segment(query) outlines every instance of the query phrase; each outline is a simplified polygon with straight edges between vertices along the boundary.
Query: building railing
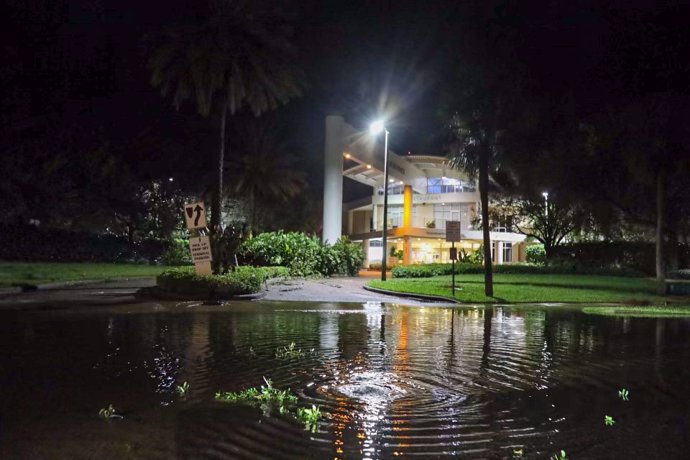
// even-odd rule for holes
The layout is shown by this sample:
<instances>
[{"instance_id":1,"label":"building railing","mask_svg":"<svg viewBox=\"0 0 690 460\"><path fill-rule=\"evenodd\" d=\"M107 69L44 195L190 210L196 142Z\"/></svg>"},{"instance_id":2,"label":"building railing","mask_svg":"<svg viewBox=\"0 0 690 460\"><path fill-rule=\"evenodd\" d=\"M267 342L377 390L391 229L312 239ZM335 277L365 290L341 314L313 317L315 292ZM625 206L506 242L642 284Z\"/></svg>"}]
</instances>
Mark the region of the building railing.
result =
<instances>
[{"instance_id":1,"label":"building railing","mask_svg":"<svg viewBox=\"0 0 690 460\"><path fill-rule=\"evenodd\" d=\"M440 229L444 230L446 227L446 219L437 219L413 216L411 220L411 227L418 228ZM387 226L389 229L398 228L402 228L404 223L403 216L398 214L398 215L389 216ZM461 226L463 230L475 230L468 220L461 220ZM376 227L371 230L382 230L383 226L383 219L379 219L376 223Z\"/></svg>"}]
</instances>

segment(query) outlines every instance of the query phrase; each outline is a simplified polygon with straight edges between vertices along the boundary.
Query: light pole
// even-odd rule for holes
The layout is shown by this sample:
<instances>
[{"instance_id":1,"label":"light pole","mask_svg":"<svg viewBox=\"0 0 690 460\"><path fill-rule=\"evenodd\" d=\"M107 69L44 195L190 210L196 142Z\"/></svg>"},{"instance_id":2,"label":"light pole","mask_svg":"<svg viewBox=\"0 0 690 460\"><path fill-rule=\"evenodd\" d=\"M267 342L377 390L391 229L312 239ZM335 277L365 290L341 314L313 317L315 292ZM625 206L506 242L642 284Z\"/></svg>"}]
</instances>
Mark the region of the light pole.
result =
<instances>
[{"instance_id":1,"label":"light pole","mask_svg":"<svg viewBox=\"0 0 690 460\"><path fill-rule=\"evenodd\" d=\"M382 266L381 281L386 281L387 263L387 222L388 200L388 140L389 132L385 127L384 122L380 120L371 124L370 129L371 133L375 135L379 134L383 130L385 134L384 139L384 199L383 220L382 243Z\"/></svg>"},{"instance_id":2,"label":"light pole","mask_svg":"<svg viewBox=\"0 0 690 460\"><path fill-rule=\"evenodd\" d=\"M545 217L547 221L548 219L548 199L549 193L547 192L543 192L542 194L545 200Z\"/></svg>"}]
</instances>

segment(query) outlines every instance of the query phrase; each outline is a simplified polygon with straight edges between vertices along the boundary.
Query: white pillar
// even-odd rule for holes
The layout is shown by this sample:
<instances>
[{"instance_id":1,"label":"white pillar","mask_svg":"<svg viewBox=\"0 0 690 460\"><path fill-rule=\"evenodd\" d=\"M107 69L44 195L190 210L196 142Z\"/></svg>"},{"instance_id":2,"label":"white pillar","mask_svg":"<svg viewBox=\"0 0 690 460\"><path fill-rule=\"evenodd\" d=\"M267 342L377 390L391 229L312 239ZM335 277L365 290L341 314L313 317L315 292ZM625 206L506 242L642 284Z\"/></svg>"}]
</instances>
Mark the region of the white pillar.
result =
<instances>
[{"instance_id":1,"label":"white pillar","mask_svg":"<svg viewBox=\"0 0 690 460\"><path fill-rule=\"evenodd\" d=\"M377 221L378 217L377 210L377 205L373 203L372 208L372 228L374 232L378 229L378 225Z\"/></svg>"},{"instance_id":2,"label":"white pillar","mask_svg":"<svg viewBox=\"0 0 690 460\"><path fill-rule=\"evenodd\" d=\"M344 118L339 115L327 115L325 123L324 181L323 210L323 231L322 242L334 244L342 236L342 199L343 179L342 175L343 167L343 132Z\"/></svg>"}]
</instances>

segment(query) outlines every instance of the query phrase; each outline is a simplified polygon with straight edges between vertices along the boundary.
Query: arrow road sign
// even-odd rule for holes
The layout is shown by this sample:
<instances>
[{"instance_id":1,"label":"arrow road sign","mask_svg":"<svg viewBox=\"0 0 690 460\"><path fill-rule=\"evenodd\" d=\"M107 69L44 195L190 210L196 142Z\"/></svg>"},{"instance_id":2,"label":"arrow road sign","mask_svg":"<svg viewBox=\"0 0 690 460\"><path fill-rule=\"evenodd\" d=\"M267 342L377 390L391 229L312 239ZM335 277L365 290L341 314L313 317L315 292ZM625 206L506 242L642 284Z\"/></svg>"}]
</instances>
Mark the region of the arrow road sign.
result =
<instances>
[{"instance_id":1,"label":"arrow road sign","mask_svg":"<svg viewBox=\"0 0 690 460\"><path fill-rule=\"evenodd\" d=\"M207 226L206 219L206 212L205 207L203 202L198 202L194 203L185 204L184 211L185 209L185 217L186 225L188 229L195 229L204 228Z\"/></svg>"}]
</instances>

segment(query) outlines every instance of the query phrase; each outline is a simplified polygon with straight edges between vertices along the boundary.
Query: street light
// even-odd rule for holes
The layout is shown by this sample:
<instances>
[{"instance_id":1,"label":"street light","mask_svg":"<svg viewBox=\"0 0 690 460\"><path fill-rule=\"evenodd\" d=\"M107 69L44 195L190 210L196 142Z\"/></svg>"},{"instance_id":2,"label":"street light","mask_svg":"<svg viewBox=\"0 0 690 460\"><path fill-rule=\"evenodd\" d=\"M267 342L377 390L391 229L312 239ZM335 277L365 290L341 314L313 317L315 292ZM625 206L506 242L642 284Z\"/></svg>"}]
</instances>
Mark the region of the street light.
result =
<instances>
[{"instance_id":1,"label":"street light","mask_svg":"<svg viewBox=\"0 0 690 460\"><path fill-rule=\"evenodd\" d=\"M545 200L545 217L548 221L548 199L549 193L547 192L543 192L542 194Z\"/></svg>"},{"instance_id":2,"label":"street light","mask_svg":"<svg viewBox=\"0 0 690 460\"><path fill-rule=\"evenodd\" d=\"M370 126L370 132L375 135L377 135L383 131L385 133L384 142L384 198L383 221L382 244L382 266L381 281L386 281L387 261L387 222L388 200L388 140L389 132L386 128L382 120L374 121Z\"/></svg>"}]
</instances>

